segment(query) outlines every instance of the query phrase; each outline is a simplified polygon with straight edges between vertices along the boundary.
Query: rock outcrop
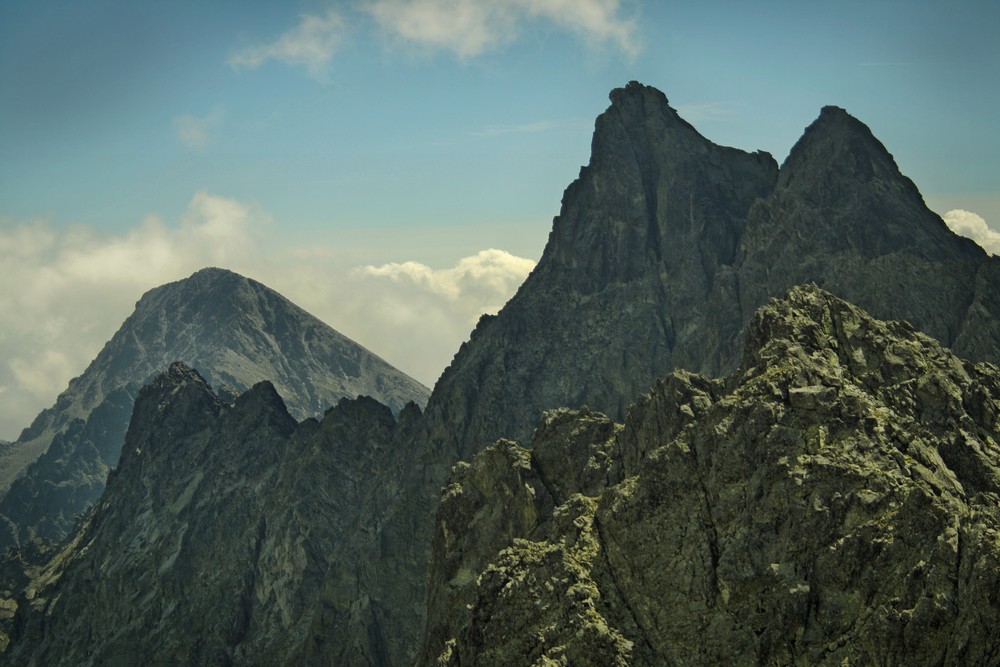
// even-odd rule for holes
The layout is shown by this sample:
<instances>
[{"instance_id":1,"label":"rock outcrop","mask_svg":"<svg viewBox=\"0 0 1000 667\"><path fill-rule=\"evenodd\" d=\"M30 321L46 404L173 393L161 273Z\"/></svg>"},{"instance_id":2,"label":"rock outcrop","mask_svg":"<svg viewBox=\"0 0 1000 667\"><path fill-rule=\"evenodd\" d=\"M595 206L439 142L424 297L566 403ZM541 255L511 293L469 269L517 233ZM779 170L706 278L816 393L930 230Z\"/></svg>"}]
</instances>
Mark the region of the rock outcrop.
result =
<instances>
[{"instance_id":1,"label":"rock outcrop","mask_svg":"<svg viewBox=\"0 0 1000 667\"><path fill-rule=\"evenodd\" d=\"M676 371L633 405L622 427L595 413L562 410L545 414L528 449L503 440L455 467L439 507L431 567L428 631L421 665L576 664L995 664L1000 644L1000 491L1000 372L995 365L965 362L906 323L881 321L815 287L801 287L761 309L751 323L741 365L723 381Z\"/></svg>"},{"instance_id":2,"label":"rock outcrop","mask_svg":"<svg viewBox=\"0 0 1000 667\"><path fill-rule=\"evenodd\" d=\"M78 515L89 509L100 496L108 473L117 463L138 388L177 359L198 368L212 385L231 398L258 382L270 380L288 406L289 412L297 421L319 415L342 398L369 395L388 405L396 413L411 400L422 407L430 391L262 284L224 269L204 269L184 280L155 288L142 297L132 314L81 376L73 380L54 406L42 412L12 447L23 450L41 447L43 451L0 498L0 550L38 538L57 541L66 537L75 526Z\"/></svg>"},{"instance_id":3,"label":"rock outcrop","mask_svg":"<svg viewBox=\"0 0 1000 667\"><path fill-rule=\"evenodd\" d=\"M22 664L136 664L153 659L160 664L305 664L318 653L348 653L357 647L337 642L355 623L377 620L377 609L363 609L361 620L330 615L330 602L354 586L353 568L328 560L341 536L358 530L355 507L367 503L374 490L370 483L393 453L385 447L420 416L416 406L405 407L398 423L389 409L370 398L344 399L318 422L311 418L297 425L270 382L257 384L230 405L219 398L197 372L177 362L139 393L119 468L111 474L104 496L83 530L28 587L19 601L13 660Z\"/></svg>"}]
</instances>

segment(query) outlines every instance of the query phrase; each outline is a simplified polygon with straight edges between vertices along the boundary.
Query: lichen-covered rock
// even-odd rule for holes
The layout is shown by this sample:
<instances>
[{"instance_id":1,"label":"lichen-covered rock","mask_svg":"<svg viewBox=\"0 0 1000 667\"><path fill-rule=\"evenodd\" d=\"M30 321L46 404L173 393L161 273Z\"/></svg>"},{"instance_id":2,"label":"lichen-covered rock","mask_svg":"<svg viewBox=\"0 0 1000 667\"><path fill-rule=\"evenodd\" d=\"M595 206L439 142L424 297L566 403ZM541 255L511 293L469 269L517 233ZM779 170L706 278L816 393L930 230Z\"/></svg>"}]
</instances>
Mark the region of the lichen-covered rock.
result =
<instances>
[{"instance_id":1,"label":"lichen-covered rock","mask_svg":"<svg viewBox=\"0 0 1000 667\"><path fill-rule=\"evenodd\" d=\"M499 513L505 499L497 495L493 507L477 502L472 519L456 494L438 510L438 541L446 525L454 554L473 544L501 545L491 554L480 548L464 561L466 607L428 637L421 664L475 665L530 664L951 664L992 665L1000 651L1000 372L992 365L967 363L903 322L883 322L815 287L802 287L761 309L750 324L743 361L722 383L683 373L671 375L631 409L625 425L602 450L619 460L627 476L573 495L552 494L557 504L547 513L540 504L532 522L521 531L497 533L474 517ZM561 448L568 464L541 476L547 488L576 489L580 452L589 448L592 414L548 415L516 465L521 469L540 467L535 452L552 461ZM455 470L478 469L503 479L512 469L491 448ZM438 570L440 552L434 551L429 618L441 618ZM576 431L579 439L558 437Z\"/></svg>"}]
</instances>

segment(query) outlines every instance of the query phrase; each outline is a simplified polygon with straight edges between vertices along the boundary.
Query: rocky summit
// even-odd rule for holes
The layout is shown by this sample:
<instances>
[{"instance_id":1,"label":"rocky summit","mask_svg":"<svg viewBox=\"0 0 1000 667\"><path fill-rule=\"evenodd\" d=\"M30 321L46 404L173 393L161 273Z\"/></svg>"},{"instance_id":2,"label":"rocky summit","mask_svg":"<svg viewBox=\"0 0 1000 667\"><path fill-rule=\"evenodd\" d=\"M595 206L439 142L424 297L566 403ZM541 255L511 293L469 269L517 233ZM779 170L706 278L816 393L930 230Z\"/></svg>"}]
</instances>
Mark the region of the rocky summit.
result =
<instances>
[{"instance_id":1,"label":"rocky summit","mask_svg":"<svg viewBox=\"0 0 1000 667\"><path fill-rule=\"evenodd\" d=\"M758 311L749 328L741 364L720 381L680 371L669 375L629 409L624 425L585 410L547 412L527 448L503 439L454 469L441 501L431 563L428 629L421 665L587 664L597 665L728 664L996 664L1000 646L1000 446L1000 369L964 361L904 322L883 322L813 286L797 288Z\"/></svg>"},{"instance_id":2,"label":"rocky summit","mask_svg":"<svg viewBox=\"0 0 1000 667\"><path fill-rule=\"evenodd\" d=\"M329 559L343 535L358 530L355 510L377 492L370 483L393 453L387 446L419 417L419 409L411 403L396 420L391 411L371 398L343 399L318 422L311 418L297 425L271 383L257 384L231 404L220 399L203 377L177 362L139 393L119 468L110 475L104 497L81 532L26 589L18 601L13 661L38 665L123 664L303 664L336 651L348 653L357 647L342 641L353 624L373 621L335 614L335 602L354 586L353 568Z\"/></svg>"},{"instance_id":3,"label":"rocky summit","mask_svg":"<svg viewBox=\"0 0 1000 667\"><path fill-rule=\"evenodd\" d=\"M207 268L183 280L153 289L141 298L134 311L82 375L74 379L53 407L42 412L11 448L23 453L41 447L41 453L0 496L0 550L38 538L60 541L73 530L77 516L90 508L100 496L109 470L117 464L138 388L178 359L198 368L210 383L231 399L263 379L271 382L283 398L291 415L299 420L319 415L342 398L371 395L397 412L410 401L424 405L429 390L264 285L228 270Z\"/></svg>"},{"instance_id":4,"label":"rocky summit","mask_svg":"<svg viewBox=\"0 0 1000 667\"><path fill-rule=\"evenodd\" d=\"M864 124L837 107L826 107L804 133L780 168L770 155L720 147L707 140L677 114L661 91L634 82L611 93L611 105L596 121L590 162L566 191L541 260L516 295L495 318L484 318L438 384L428 412L455 426L457 455L465 458L500 436L527 439L544 408L587 405L622 420L626 406L660 377L677 367L714 376L730 372L740 360L743 329L757 308L796 284L812 282L882 318L904 319L970 359L1000 362L1000 261L953 232L925 204L913 182L901 174L891 155Z\"/></svg>"},{"instance_id":5,"label":"rocky summit","mask_svg":"<svg viewBox=\"0 0 1000 667\"><path fill-rule=\"evenodd\" d=\"M1000 351L1000 261L948 230L867 127L841 109L825 108L780 167L771 156L715 146L680 117L660 91L634 82L611 93L611 105L596 121L590 162L568 188L539 265L496 317L483 317L434 388L424 412L390 410L364 398L340 403L322 419L294 425L265 384L231 405L190 371L175 367L137 402L120 465L89 522L20 596L10 655L24 664L168 662L388 665L525 663L607 664L857 662L990 663L994 551L995 369ZM798 283L822 287L793 291L789 300L753 313ZM912 324L881 324L838 299L856 303L878 317Z\"/></svg>"},{"instance_id":6,"label":"rocky summit","mask_svg":"<svg viewBox=\"0 0 1000 667\"><path fill-rule=\"evenodd\" d=\"M969 240L955 235L926 205L913 183L901 174L891 155L864 124L837 107L824 108L779 168L771 156L715 146L678 115L661 91L633 82L611 93L611 105L596 121L590 162L567 189L541 260L517 293L495 317L484 317L434 387L410 461L398 468L400 493L386 516L368 516L400 550L392 556L411 573L407 577L377 575L366 590L411 619L404 627L420 627L422 609L398 583L424 576L434 511L451 465L503 437L527 443L545 409L586 406L622 422L629 406L666 374L678 368L715 377L733 372L742 359L745 329L758 308L798 283L812 282L882 318L906 320L970 360L1000 362L1000 262ZM398 641L399 656L408 656L416 639Z\"/></svg>"}]
</instances>

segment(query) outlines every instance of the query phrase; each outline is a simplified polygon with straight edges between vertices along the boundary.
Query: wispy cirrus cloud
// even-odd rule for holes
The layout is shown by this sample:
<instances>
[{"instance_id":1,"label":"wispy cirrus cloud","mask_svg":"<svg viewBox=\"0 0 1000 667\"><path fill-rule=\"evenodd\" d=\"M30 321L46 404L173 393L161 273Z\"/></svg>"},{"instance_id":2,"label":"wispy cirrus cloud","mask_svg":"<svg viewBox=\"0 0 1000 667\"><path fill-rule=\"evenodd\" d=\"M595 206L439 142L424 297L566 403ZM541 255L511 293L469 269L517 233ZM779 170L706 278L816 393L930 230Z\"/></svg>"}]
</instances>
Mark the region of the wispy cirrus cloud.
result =
<instances>
[{"instance_id":1,"label":"wispy cirrus cloud","mask_svg":"<svg viewBox=\"0 0 1000 667\"><path fill-rule=\"evenodd\" d=\"M593 120L581 118L573 119L551 120L543 120L529 123L517 124L511 124L485 125L469 133L473 136L480 137L490 137L514 134L536 133L556 129L591 130L593 126Z\"/></svg>"},{"instance_id":2,"label":"wispy cirrus cloud","mask_svg":"<svg viewBox=\"0 0 1000 667\"><path fill-rule=\"evenodd\" d=\"M275 41L255 45L233 52L228 59L229 65L237 69L255 69L266 62L273 60L292 66L303 66L311 78L324 83L329 80L329 66L343 39L346 28L344 20L338 12L331 9L322 14L301 14L298 25L284 33Z\"/></svg>"},{"instance_id":3,"label":"wispy cirrus cloud","mask_svg":"<svg viewBox=\"0 0 1000 667\"><path fill-rule=\"evenodd\" d=\"M710 102L682 105L677 106L677 111L680 116L690 122L718 122L730 120L737 114L737 105L729 102Z\"/></svg>"},{"instance_id":4,"label":"wispy cirrus cloud","mask_svg":"<svg viewBox=\"0 0 1000 667\"><path fill-rule=\"evenodd\" d=\"M180 115L173 118L173 124L177 137L186 148L202 152L214 139L213 133L222 125L224 117L224 110L216 109L206 116Z\"/></svg>"},{"instance_id":5,"label":"wispy cirrus cloud","mask_svg":"<svg viewBox=\"0 0 1000 667\"><path fill-rule=\"evenodd\" d=\"M477 56L515 40L525 22L541 20L578 34L591 44L610 44L633 58L640 50L635 18L623 18L620 0L374 0L365 7L382 29L392 36L433 49L448 50L462 58Z\"/></svg>"}]
</instances>

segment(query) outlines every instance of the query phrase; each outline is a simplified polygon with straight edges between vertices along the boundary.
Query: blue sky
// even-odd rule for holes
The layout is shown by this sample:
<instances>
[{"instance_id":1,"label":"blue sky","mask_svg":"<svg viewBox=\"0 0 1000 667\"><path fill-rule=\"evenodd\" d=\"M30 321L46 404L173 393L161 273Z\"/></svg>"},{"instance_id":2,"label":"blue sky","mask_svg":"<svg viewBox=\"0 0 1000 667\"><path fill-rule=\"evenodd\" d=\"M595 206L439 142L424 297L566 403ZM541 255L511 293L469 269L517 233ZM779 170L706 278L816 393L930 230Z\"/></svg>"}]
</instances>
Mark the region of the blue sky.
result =
<instances>
[{"instance_id":1,"label":"blue sky","mask_svg":"<svg viewBox=\"0 0 1000 667\"><path fill-rule=\"evenodd\" d=\"M10 438L92 358L145 290L214 262L259 278L430 385L480 313L500 306L539 256L564 189L588 160L593 118L607 106L607 92L633 79L656 86L705 136L721 144L771 152L780 162L823 104L841 105L871 127L935 209L991 243L1000 227L1000 138L995 119L1000 108L1000 4L993 1L669 2L614 0L360 0L349 2L147 2L7 0L0 5L0 309L0 436Z\"/></svg>"}]
</instances>

